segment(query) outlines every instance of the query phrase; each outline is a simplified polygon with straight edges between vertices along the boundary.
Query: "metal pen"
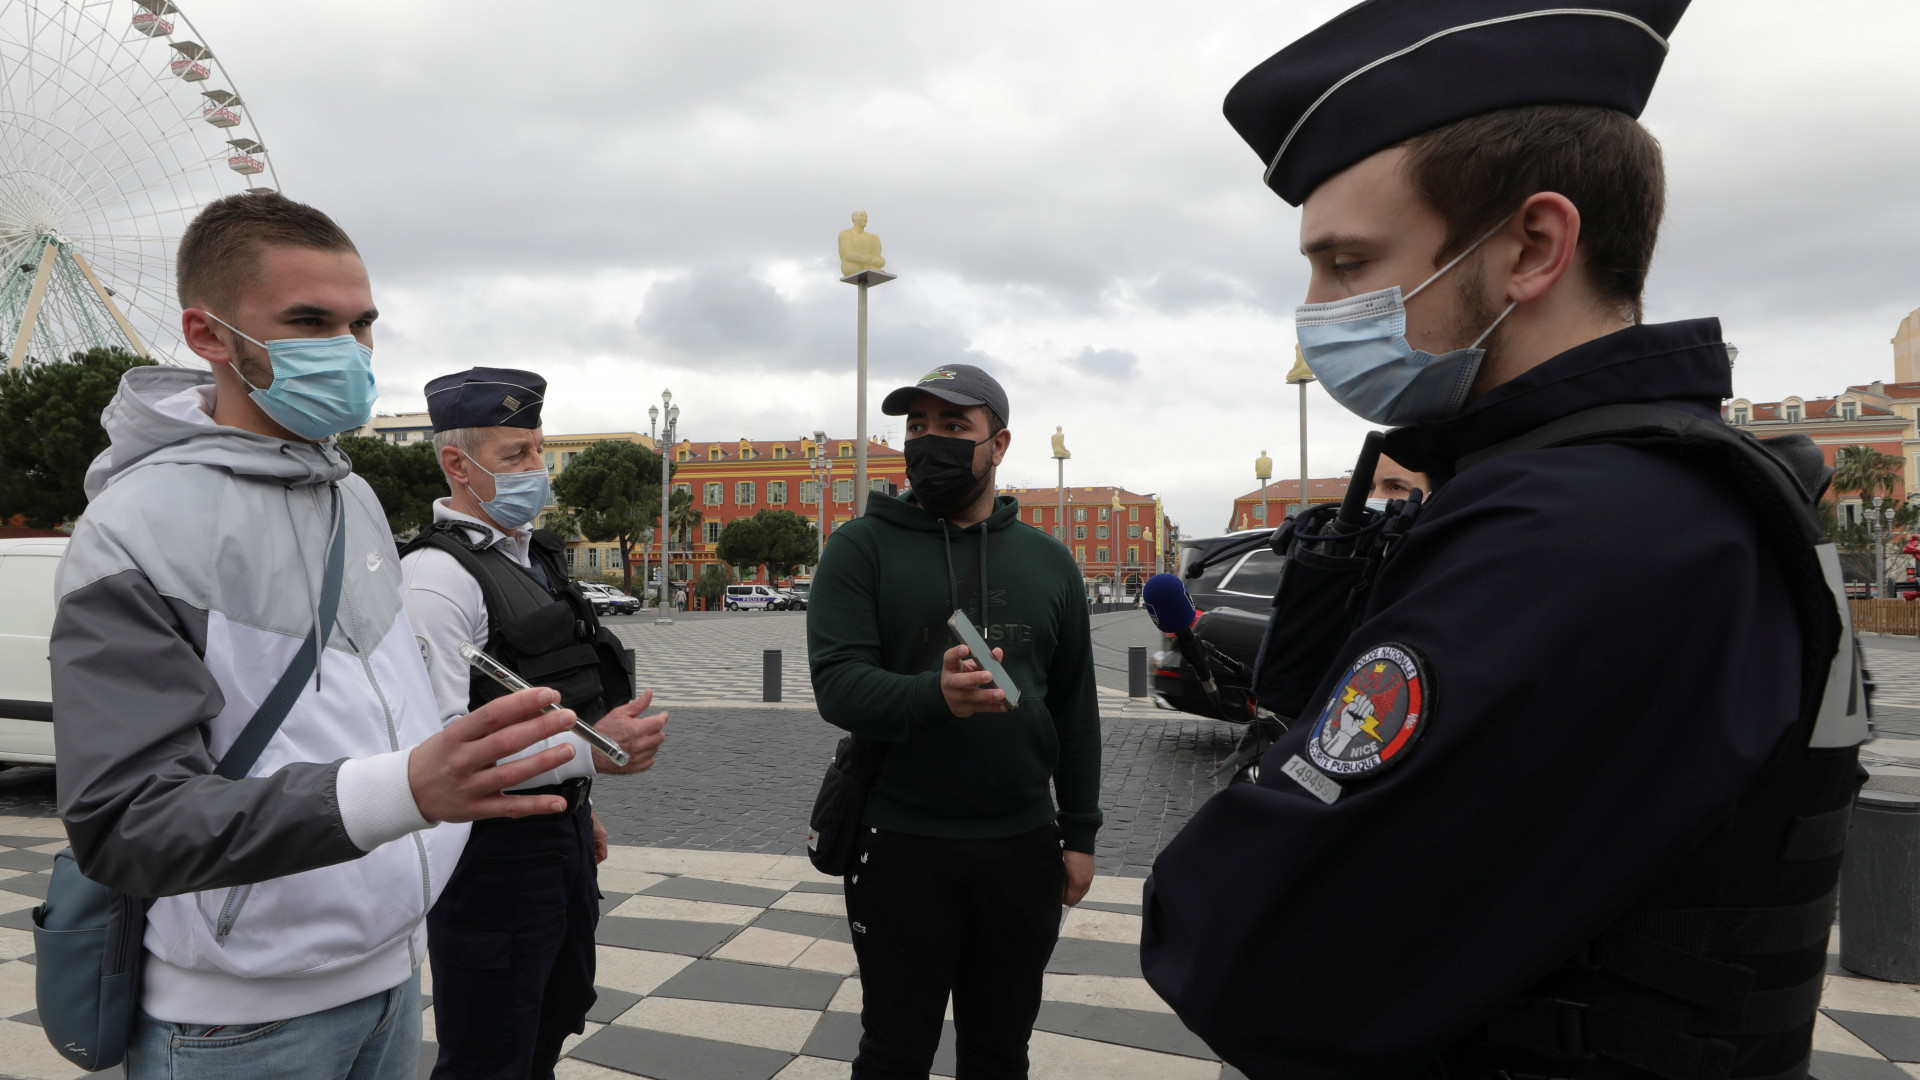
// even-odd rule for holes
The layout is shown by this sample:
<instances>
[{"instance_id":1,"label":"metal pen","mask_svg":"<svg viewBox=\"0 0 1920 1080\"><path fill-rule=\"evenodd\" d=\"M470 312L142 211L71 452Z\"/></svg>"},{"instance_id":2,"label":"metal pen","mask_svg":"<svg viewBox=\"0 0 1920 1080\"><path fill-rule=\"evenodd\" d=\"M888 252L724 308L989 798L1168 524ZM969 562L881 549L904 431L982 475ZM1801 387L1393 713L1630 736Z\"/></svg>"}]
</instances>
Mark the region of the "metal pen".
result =
<instances>
[{"instance_id":1,"label":"metal pen","mask_svg":"<svg viewBox=\"0 0 1920 1080\"><path fill-rule=\"evenodd\" d=\"M534 688L503 665L470 642L463 642L459 649L460 656L474 668L513 692ZM623 766L629 762L631 756L615 741L576 717L572 730L618 765ZM558 711L559 705L547 705L541 712Z\"/></svg>"}]
</instances>

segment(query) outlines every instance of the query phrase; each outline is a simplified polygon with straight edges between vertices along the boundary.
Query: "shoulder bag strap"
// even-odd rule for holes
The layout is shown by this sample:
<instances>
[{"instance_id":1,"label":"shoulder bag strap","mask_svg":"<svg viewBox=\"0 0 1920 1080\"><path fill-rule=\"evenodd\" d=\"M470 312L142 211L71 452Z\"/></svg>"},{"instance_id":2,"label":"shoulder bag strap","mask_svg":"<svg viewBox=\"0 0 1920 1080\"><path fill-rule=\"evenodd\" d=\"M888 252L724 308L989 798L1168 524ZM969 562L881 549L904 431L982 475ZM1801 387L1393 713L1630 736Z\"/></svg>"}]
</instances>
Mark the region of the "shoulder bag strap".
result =
<instances>
[{"instance_id":1,"label":"shoulder bag strap","mask_svg":"<svg viewBox=\"0 0 1920 1080\"><path fill-rule=\"evenodd\" d=\"M326 564L317 621L285 671L215 769L215 775L228 779L241 779L247 775L303 691L305 682L315 671L321 651L325 648L337 614L343 577L346 526L337 490L333 492L332 538Z\"/></svg>"}]
</instances>

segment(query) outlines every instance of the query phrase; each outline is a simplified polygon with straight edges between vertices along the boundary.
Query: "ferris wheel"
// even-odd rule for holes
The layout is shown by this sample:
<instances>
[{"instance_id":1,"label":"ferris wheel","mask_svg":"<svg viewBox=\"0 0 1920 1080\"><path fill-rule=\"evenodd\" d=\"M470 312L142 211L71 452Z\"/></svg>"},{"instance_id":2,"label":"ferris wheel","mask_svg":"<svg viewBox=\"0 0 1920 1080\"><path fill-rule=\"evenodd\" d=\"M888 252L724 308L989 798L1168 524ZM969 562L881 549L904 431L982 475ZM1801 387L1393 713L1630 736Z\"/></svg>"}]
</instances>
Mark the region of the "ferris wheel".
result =
<instances>
[{"instance_id":1,"label":"ferris wheel","mask_svg":"<svg viewBox=\"0 0 1920 1080\"><path fill-rule=\"evenodd\" d=\"M251 112L215 54L178 6L166 0L0 0L0 345L11 369L28 360L52 362L96 347L116 347L166 362L184 354L172 262L180 234L201 206L224 195L277 190L279 185Z\"/></svg>"}]
</instances>

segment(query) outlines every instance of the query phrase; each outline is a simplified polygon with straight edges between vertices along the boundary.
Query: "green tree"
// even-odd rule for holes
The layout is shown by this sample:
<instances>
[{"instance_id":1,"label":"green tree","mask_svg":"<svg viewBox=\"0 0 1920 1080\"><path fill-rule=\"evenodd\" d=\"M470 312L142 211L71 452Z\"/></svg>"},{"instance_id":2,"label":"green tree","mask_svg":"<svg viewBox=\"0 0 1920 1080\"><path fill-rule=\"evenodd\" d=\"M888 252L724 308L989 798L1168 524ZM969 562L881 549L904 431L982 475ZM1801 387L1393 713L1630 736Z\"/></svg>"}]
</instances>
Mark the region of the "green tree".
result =
<instances>
[{"instance_id":1,"label":"green tree","mask_svg":"<svg viewBox=\"0 0 1920 1080\"><path fill-rule=\"evenodd\" d=\"M100 418L126 370L154 363L116 346L73 353L67 360L37 361L30 358L17 370L0 372L0 521L21 513L35 527L51 527L73 522L85 508L84 478L89 464L109 443Z\"/></svg>"},{"instance_id":2,"label":"green tree","mask_svg":"<svg viewBox=\"0 0 1920 1080\"><path fill-rule=\"evenodd\" d=\"M1831 484L1832 490L1839 495L1854 493L1867 500L1878 494L1890 493L1898 486L1903 470L1902 459L1864 445L1853 445L1840 448L1836 455L1834 473Z\"/></svg>"},{"instance_id":3,"label":"green tree","mask_svg":"<svg viewBox=\"0 0 1920 1080\"><path fill-rule=\"evenodd\" d=\"M705 564L700 575L694 583L694 594L707 602L708 609L722 606L725 596L726 587L734 581L734 576L730 567L718 561Z\"/></svg>"},{"instance_id":4,"label":"green tree","mask_svg":"<svg viewBox=\"0 0 1920 1080\"><path fill-rule=\"evenodd\" d=\"M671 543L684 552L692 551L692 538L697 535L702 523L703 515L699 507L694 504L691 492L675 492L670 495L669 516L671 531Z\"/></svg>"},{"instance_id":5,"label":"green tree","mask_svg":"<svg viewBox=\"0 0 1920 1080\"><path fill-rule=\"evenodd\" d=\"M731 564L744 567L766 566L770 580L789 575L796 567L812 562L817 552L817 534L814 524L791 511L769 509L728 523L721 533L715 552L717 557Z\"/></svg>"},{"instance_id":6,"label":"green tree","mask_svg":"<svg viewBox=\"0 0 1920 1080\"><path fill-rule=\"evenodd\" d=\"M632 593L631 555L641 533L656 522L659 515L661 458L640 444L615 439L597 442L577 454L561 472L553 484L556 501L574 514L580 534L594 542L617 541L620 548L624 591Z\"/></svg>"},{"instance_id":7,"label":"green tree","mask_svg":"<svg viewBox=\"0 0 1920 1080\"><path fill-rule=\"evenodd\" d=\"M433 522L433 501L447 495L449 488L430 442L414 442L403 446L375 438L347 436L338 439L338 445L351 461L354 472L369 484L385 511L390 528L396 539L407 538Z\"/></svg>"}]
</instances>

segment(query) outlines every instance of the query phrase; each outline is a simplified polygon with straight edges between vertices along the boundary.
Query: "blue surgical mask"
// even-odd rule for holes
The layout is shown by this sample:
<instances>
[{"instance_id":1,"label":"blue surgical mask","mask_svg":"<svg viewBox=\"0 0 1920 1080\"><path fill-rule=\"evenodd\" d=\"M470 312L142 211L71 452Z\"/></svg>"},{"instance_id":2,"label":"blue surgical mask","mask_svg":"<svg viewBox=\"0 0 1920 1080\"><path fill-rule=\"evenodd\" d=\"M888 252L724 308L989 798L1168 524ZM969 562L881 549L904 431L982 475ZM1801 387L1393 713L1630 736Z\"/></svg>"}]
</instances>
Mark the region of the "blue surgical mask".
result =
<instances>
[{"instance_id":1,"label":"blue surgical mask","mask_svg":"<svg viewBox=\"0 0 1920 1080\"><path fill-rule=\"evenodd\" d=\"M496 525L509 532L529 523L549 504L550 476L543 467L523 472L493 473L483 468L469 456L469 465L493 478L496 492L494 499L480 501L481 506Z\"/></svg>"},{"instance_id":2,"label":"blue surgical mask","mask_svg":"<svg viewBox=\"0 0 1920 1080\"><path fill-rule=\"evenodd\" d=\"M209 311L208 316L267 352L274 379L266 390L253 386L235 362L232 367L250 391L250 397L273 420L302 438L315 442L362 427L371 419L378 394L371 368L372 349L348 334L330 338L292 338L261 342L252 338Z\"/></svg>"},{"instance_id":3,"label":"blue surgical mask","mask_svg":"<svg viewBox=\"0 0 1920 1080\"><path fill-rule=\"evenodd\" d=\"M1296 334L1305 362L1336 402L1355 414L1374 423L1395 426L1448 420L1462 409L1485 354L1480 346L1518 304L1510 305L1470 346L1438 355L1414 349L1406 338L1406 302L1443 276L1493 235L1491 231L1403 298L1398 286L1326 303L1302 305L1296 309Z\"/></svg>"}]
</instances>

